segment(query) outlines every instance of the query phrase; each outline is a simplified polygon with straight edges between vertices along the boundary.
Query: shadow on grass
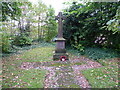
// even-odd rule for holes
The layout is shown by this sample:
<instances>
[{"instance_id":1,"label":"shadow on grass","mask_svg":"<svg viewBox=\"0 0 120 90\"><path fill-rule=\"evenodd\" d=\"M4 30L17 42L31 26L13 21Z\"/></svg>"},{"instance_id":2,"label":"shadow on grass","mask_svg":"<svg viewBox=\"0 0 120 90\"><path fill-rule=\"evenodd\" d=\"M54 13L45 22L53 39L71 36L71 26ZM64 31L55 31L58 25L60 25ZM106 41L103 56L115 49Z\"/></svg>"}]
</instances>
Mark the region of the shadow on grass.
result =
<instances>
[{"instance_id":1,"label":"shadow on grass","mask_svg":"<svg viewBox=\"0 0 120 90\"><path fill-rule=\"evenodd\" d=\"M70 53L75 55L76 56L80 57L82 55L86 56L91 59L96 60L103 59L116 58L120 58L120 56L119 52L113 49L106 49L94 47L95 48L91 47L86 47L84 51L85 52L81 52L72 48L68 47L67 46L67 51Z\"/></svg>"},{"instance_id":2,"label":"shadow on grass","mask_svg":"<svg viewBox=\"0 0 120 90\"><path fill-rule=\"evenodd\" d=\"M4 53L0 53L0 58L4 57L8 57L15 54L21 54L21 52L23 52L27 50L33 49L39 47L47 47L45 46L55 47L55 43L51 42L53 43L43 42L37 42L35 43L31 44L33 45L27 45L20 47L22 46L13 46L13 48L10 48L12 49L8 52Z\"/></svg>"}]
</instances>

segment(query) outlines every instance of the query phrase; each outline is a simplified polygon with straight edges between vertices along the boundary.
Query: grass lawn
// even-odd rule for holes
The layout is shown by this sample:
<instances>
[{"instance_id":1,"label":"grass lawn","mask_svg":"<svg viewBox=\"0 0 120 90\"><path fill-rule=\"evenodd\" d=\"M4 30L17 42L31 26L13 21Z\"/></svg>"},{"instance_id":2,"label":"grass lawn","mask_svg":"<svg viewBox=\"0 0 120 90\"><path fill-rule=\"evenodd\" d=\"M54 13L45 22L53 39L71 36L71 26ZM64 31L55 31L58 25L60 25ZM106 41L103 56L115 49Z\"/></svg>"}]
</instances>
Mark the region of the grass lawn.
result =
<instances>
[{"instance_id":1,"label":"grass lawn","mask_svg":"<svg viewBox=\"0 0 120 90\"><path fill-rule=\"evenodd\" d=\"M27 47L23 48L22 53L18 54L14 54L7 57L4 57L2 60L3 67L2 68L2 75L0 75L0 77L3 77L2 86L2 88L12 88L10 87L17 88L42 88L44 87L43 83L44 85L45 74L46 76L47 71L40 69L32 69L24 70L20 68L21 63L24 62L45 62L54 61L52 60L53 54L53 52L55 48L55 45L50 44L46 43L42 43L38 45L33 47ZM88 81L92 87L93 88L105 88L116 87L118 84L118 64L115 58L114 57L118 58L117 57L117 54L113 53L105 52L102 51L104 50L97 50L97 54L92 48L92 51L89 47L89 49L86 49L85 56L90 58L91 57L97 61L103 65L104 65L104 67L92 69L90 69L82 71L84 75L88 80ZM70 59L72 59L77 56L78 57L82 56L80 54L80 53L75 50L71 49L66 50L69 54ZM50 65L53 66L57 66L55 67L62 66L67 66L65 67L71 66L71 64L67 63L54 63ZM87 64L83 62L79 62L77 63L73 63L72 65L76 65ZM110 56L115 59L107 59L111 57ZM95 58L95 59L94 58L95 55L97 55ZM102 55L101 53L103 52L103 54ZM105 53L107 54L104 55L104 54Z\"/></svg>"},{"instance_id":2,"label":"grass lawn","mask_svg":"<svg viewBox=\"0 0 120 90\"><path fill-rule=\"evenodd\" d=\"M98 68L90 69L82 71L83 74L87 79L89 83L92 87L93 88L113 88L118 87L118 59L120 56L120 54L117 52L113 50L107 49L98 48L94 48L88 47L90 48L85 48L84 54L83 54L84 56L96 61L102 64L104 66L100 68ZM70 54L71 58L74 58L74 56L80 57L81 56L81 52L79 52L73 49L69 49L68 51ZM77 63L76 64L77 66Z\"/></svg>"},{"instance_id":3,"label":"grass lawn","mask_svg":"<svg viewBox=\"0 0 120 90\"><path fill-rule=\"evenodd\" d=\"M8 88L12 87L19 88L43 88L44 84L45 75L47 71L43 70L32 69L26 70L21 69L20 66L22 62L39 62L52 61L52 53L54 49L54 46L50 45L51 46L47 45L40 45L42 46L38 46L38 47L27 50L25 50L20 54L13 55L8 57L4 57L2 60L3 66L2 70L3 70L2 74L3 78L1 79L3 79L2 84L2 88Z\"/></svg>"},{"instance_id":4,"label":"grass lawn","mask_svg":"<svg viewBox=\"0 0 120 90\"><path fill-rule=\"evenodd\" d=\"M44 70L36 70L38 69L34 70L36 69L24 70L17 69L17 71L8 72L4 74L3 75L3 88L10 88L8 87L17 88L43 88L43 82L45 77L46 71Z\"/></svg>"},{"instance_id":5,"label":"grass lawn","mask_svg":"<svg viewBox=\"0 0 120 90\"><path fill-rule=\"evenodd\" d=\"M118 68L112 67L101 67L103 68L91 69L83 71L84 76L85 76L92 87L93 88L114 88L118 86Z\"/></svg>"},{"instance_id":6,"label":"grass lawn","mask_svg":"<svg viewBox=\"0 0 120 90\"><path fill-rule=\"evenodd\" d=\"M42 47L38 48L32 49L23 53L22 53L20 58L22 62L41 62L52 61L52 58L54 47ZM19 58L18 57L18 59L19 59Z\"/></svg>"},{"instance_id":7,"label":"grass lawn","mask_svg":"<svg viewBox=\"0 0 120 90\"><path fill-rule=\"evenodd\" d=\"M93 88L114 88L118 87L118 61L115 57L115 59L112 59L98 60L99 64L100 63L105 66L102 66L104 67L98 68L90 69L82 71L83 75L85 76L92 87Z\"/></svg>"}]
</instances>

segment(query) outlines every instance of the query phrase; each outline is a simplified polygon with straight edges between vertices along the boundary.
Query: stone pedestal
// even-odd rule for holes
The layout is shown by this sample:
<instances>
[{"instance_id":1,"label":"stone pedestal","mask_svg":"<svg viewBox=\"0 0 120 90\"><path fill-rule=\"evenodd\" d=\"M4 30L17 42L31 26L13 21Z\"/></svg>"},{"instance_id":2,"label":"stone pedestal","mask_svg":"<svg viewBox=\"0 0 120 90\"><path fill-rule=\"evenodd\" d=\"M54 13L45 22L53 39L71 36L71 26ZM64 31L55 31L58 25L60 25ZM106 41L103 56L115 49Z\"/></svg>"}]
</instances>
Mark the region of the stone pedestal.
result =
<instances>
[{"instance_id":1,"label":"stone pedestal","mask_svg":"<svg viewBox=\"0 0 120 90\"><path fill-rule=\"evenodd\" d=\"M68 59L68 54L66 53L65 44L65 39L63 38L57 38L56 41L56 48L53 56L53 60L60 60L60 59L61 56L65 56L67 61Z\"/></svg>"}]
</instances>

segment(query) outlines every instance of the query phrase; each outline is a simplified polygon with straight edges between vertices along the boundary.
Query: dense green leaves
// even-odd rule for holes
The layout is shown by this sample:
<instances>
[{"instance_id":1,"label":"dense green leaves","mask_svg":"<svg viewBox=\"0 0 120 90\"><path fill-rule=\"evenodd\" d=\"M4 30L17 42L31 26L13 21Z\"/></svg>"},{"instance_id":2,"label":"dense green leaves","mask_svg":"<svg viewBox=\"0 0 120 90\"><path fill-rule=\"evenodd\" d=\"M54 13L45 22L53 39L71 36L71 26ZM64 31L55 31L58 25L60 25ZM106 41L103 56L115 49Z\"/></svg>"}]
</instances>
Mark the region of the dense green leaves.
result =
<instances>
[{"instance_id":1,"label":"dense green leaves","mask_svg":"<svg viewBox=\"0 0 120 90\"><path fill-rule=\"evenodd\" d=\"M120 34L117 32L115 32L118 26L115 26L116 24L112 26L108 26L112 28L108 28L107 23L109 20L113 20L115 17L116 13L118 13L117 11L118 5L119 7L120 2L101 2L96 2L90 3L86 3L86 5L82 5L81 3L73 3L68 9L64 10L64 16L65 14L67 18L65 22L64 23L64 36L67 40L68 44L70 41L71 45L75 46L77 41L80 44L76 44L78 45L81 44L84 46L100 46L110 48L114 48L118 49L120 48L119 43L120 45L120 41L118 41L118 39L120 36ZM114 30L109 30L112 29L113 29L114 26Z\"/></svg>"},{"instance_id":2,"label":"dense green leaves","mask_svg":"<svg viewBox=\"0 0 120 90\"><path fill-rule=\"evenodd\" d=\"M21 10L20 6L23 4L19 2L3 2L1 3L2 5L2 21L9 20L9 18L17 20L18 18L21 14Z\"/></svg>"},{"instance_id":3,"label":"dense green leaves","mask_svg":"<svg viewBox=\"0 0 120 90\"><path fill-rule=\"evenodd\" d=\"M117 10L117 12L114 18L113 19L108 21L107 23L108 27L107 25L108 30L113 32L113 34L118 33L120 33L120 5Z\"/></svg>"}]
</instances>

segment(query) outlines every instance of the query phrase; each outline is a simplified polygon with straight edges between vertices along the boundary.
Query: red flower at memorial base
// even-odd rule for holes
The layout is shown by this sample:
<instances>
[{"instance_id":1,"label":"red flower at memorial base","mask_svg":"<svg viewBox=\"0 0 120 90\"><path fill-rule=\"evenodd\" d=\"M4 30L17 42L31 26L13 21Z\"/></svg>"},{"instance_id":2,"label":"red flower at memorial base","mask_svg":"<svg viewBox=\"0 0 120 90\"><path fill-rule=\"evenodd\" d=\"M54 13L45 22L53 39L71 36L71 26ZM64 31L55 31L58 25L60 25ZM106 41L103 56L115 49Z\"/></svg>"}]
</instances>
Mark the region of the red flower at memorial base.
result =
<instances>
[{"instance_id":1,"label":"red flower at memorial base","mask_svg":"<svg viewBox=\"0 0 120 90\"><path fill-rule=\"evenodd\" d=\"M66 61L66 56L60 56L60 60L62 61Z\"/></svg>"}]
</instances>

